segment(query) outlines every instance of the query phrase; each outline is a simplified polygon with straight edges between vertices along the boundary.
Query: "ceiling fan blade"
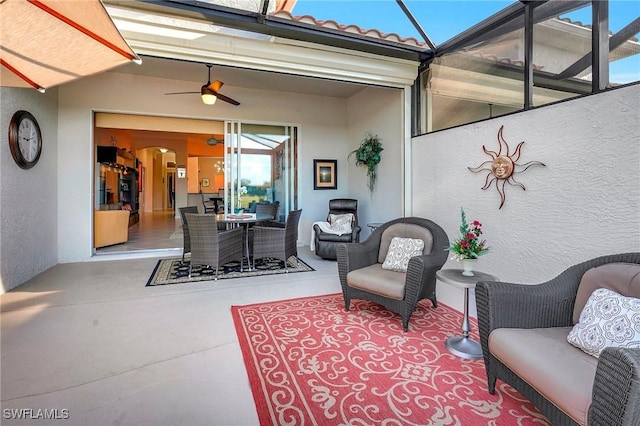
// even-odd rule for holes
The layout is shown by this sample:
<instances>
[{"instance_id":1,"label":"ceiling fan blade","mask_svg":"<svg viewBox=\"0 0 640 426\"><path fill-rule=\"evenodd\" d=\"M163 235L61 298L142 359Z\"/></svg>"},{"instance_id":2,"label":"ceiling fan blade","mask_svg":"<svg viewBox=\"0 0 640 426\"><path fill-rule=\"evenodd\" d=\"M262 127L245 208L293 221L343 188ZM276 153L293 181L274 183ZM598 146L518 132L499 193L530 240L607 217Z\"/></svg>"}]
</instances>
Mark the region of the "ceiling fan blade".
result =
<instances>
[{"instance_id":1,"label":"ceiling fan blade","mask_svg":"<svg viewBox=\"0 0 640 426\"><path fill-rule=\"evenodd\" d=\"M182 94L197 94L201 92L193 92L189 91L191 92L177 92L165 93L165 95L169 95Z\"/></svg>"},{"instance_id":2,"label":"ceiling fan blade","mask_svg":"<svg viewBox=\"0 0 640 426\"><path fill-rule=\"evenodd\" d=\"M208 88L216 92L220 90L224 83L220 81L217 80L208 85Z\"/></svg>"},{"instance_id":3,"label":"ceiling fan blade","mask_svg":"<svg viewBox=\"0 0 640 426\"><path fill-rule=\"evenodd\" d=\"M217 92L215 92L216 97L221 100L236 106L240 105L241 104L237 101L233 99L221 94Z\"/></svg>"}]
</instances>

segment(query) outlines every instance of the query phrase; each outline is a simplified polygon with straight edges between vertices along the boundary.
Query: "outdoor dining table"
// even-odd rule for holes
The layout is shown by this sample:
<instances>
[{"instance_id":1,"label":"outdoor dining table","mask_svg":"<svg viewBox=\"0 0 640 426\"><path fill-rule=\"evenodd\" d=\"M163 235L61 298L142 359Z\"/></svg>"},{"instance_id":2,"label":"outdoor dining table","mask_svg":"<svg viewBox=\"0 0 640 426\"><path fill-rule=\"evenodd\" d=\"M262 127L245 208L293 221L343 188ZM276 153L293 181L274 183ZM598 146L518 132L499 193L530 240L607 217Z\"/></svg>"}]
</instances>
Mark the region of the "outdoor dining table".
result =
<instances>
[{"instance_id":1,"label":"outdoor dining table","mask_svg":"<svg viewBox=\"0 0 640 426\"><path fill-rule=\"evenodd\" d=\"M229 214L225 213L223 214L215 214L216 221L232 226L244 225L245 229L245 246L244 250L248 265L248 269L252 270L251 266L249 244L249 225L262 221L275 219L272 216L263 214L249 213L245 213Z\"/></svg>"}]
</instances>

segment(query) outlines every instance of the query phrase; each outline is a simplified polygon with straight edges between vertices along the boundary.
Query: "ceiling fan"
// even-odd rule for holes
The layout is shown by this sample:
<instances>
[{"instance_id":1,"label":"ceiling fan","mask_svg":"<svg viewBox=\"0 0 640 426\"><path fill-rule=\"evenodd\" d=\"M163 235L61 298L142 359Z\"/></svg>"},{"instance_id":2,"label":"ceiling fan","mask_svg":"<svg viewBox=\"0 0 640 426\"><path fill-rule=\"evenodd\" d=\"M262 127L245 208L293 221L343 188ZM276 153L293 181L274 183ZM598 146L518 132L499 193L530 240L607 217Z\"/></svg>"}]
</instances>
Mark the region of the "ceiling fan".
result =
<instances>
[{"instance_id":1,"label":"ceiling fan","mask_svg":"<svg viewBox=\"0 0 640 426\"><path fill-rule=\"evenodd\" d=\"M219 144L224 144L224 138L216 138L216 135L212 135L212 137L208 139L207 139L206 143L211 146L215 146Z\"/></svg>"},{"instance_id":2,"label":"ceiling fan","mask_svg":"<svg viewBox=\"0 0 640 426\"><path fill-rule=\"evenodd\" d=\"M224 83L217 80L211 83L211 72L212 64L205 64L208 68L208 79L207 83L202 86L200 92L179 92L165 93L165 95L185 94L189 94L200 93L203 103L208 105L212 105L219 99L226 102L236 106L240 105L240 103L233 99L219 93L219 89L221 88Z\"/></svg>"}]
</instances>

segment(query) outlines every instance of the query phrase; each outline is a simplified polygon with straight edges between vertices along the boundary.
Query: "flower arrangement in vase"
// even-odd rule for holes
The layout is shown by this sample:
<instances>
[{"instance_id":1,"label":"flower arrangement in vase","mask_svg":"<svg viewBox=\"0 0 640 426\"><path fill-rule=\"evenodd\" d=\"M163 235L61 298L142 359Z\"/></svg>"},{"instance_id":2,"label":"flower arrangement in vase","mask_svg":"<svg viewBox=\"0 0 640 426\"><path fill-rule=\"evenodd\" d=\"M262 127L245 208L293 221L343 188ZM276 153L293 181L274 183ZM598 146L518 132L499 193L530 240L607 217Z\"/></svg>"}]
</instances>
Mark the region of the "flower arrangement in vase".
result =
<instances>
[{"instance_id":1,"label":"flower arrangement in vase","mask_svg":"<svg viewBox=\"0 0 640 426\"><path fill-rule=\"evenodd\" d=\"M482 234L482 224L477 220L473 220L471 225L467 222L464 210L461 207L461 224L459 229L461 237L454 241L448 248L453 255L452 259L459 261L463 265L463 270L462 274L466 276L473 276L473 262L490 250L486 244L486 240L480 238Z\"/></svg>"},{"instance_id":2,"label":"flower arrangement in vase","mask_svg":"<svg viewBox=\"0 0 640 426\"><path fill-rule=\"evenodd\" d=\"M367 167L368 185L369 191L373 192L376 180L376 166L381 160L380 154L383 149L378 135L371 135L370 133L366 133L365 138L363 139L359 148L351 152L348 157L355 155L356 162L355 163L357 167L362 165Z\"/></svg>"}]
</instances>

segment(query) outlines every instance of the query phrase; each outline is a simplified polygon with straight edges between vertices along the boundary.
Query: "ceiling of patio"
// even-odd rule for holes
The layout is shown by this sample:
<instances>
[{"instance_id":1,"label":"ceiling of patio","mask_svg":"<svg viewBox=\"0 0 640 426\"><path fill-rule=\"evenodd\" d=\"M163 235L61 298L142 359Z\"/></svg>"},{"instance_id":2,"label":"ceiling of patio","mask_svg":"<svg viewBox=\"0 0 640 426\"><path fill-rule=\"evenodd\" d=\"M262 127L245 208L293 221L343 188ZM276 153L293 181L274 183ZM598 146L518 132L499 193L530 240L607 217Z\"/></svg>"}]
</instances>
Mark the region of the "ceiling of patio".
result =
<instances>
[{"instance_id":1,"label":"ceiling of patio","mask_svg":"<svg viewBox=\"0 0 640 426\"><path fill-rule=\"evenodd\" d=\"M301 94L342 98L349 98L365 88L365 85L303 76L214 65L211 76L212 80L220 80L227 86L241 87L252 89L297 93ZM198 82L196 90L207 81L207 69L204 63L200 63L144 56L142 56L142 65L130 64L124 65L111 72L125 73L158 78L177 79L176 76L180 76L179 80Z\"/></svg>"},{"instance_id":2,"label":"ceiling of patio","mask_svg":"<svg viewBox=\"0 0 640 426\"><path fill-rule=\"evenodd\" d=\"M223 81L226 86L242 87L252 89L295 93L307 95L324 96L347 99L367 87L367 85L294 75L214 65L210 79ZM109 72L124 73L150 77L168 79L176 79L177 75L181 81L194 81L194 90L199 90L199 87L207 81L207 69L204 63L199 63L146 56L142 56L142 65L128 64L119 67ZM150 138L188 142L196 140L205 142L212 134L174 133L121 129L120 133L125 132L132 138L146 139Z\"/></svg>"}]
</instances>

